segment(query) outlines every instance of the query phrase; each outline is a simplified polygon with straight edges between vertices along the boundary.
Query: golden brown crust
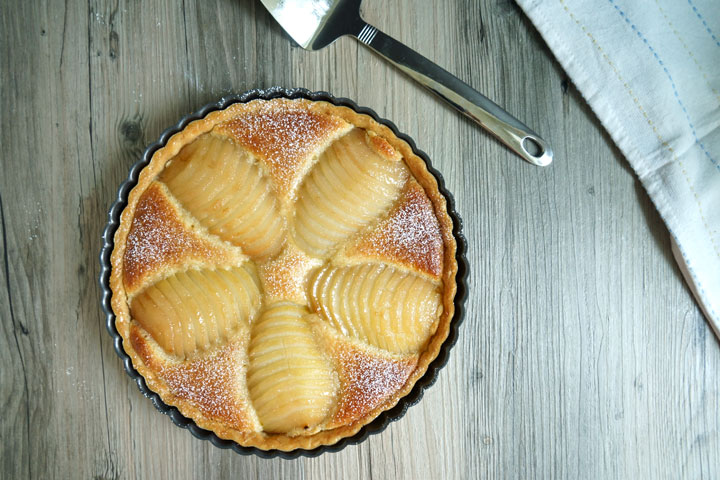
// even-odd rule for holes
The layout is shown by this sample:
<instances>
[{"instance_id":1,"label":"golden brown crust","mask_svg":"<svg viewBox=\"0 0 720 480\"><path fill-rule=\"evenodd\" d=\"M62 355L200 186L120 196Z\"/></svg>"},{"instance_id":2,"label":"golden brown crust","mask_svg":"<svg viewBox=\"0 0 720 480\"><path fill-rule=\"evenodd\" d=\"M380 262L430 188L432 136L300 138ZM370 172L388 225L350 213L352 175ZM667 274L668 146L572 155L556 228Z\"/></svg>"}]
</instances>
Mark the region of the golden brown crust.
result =
<instances>
[{"instance_id":1,"label":"golden brown crust","mask_svg":"<svg viewBox=\"0 0 720 480\"><path fill-rule=\"evenodd\" d=\"M368 143L373 149L377 153L383 157L389 160L399 161L401 157L398 151L394 149L390 143L382 137L375 134L369 134L368 137Z\"/></svg>"},{"instance_id":2,"label":"golden brown crust","mask_svg":"<svg viewBox=\"0 0 720 480\"><path fill-rule=\"evenodd\" d=\"M330 445L355 433L410 392L415 384L438 354L447 336L454 313L455 277L457 272L456 245L452 232L453 223L448 215L445 197L439 191L437 182L421 158L415 155L408 144L395 136L389 128L349 108L335 106L325 102L278 99L237 104L193 122L182 131L172 136L164 147L156 152L149 165L142 170L136 187L131 191L115 237L115 246L111 258L112 269L110 283L113 294L112 302L117 328L124 340L123 345L133 364L153 391L203 428L212 430L219 436L246 446L287 451L299 448L311 449L321 445ZM223 409L187 393L182 394L182 379L192 385L206 382L222 396L221 379L200 366L207 364L208 358L227 359L233 356L220 348L174 366L174 371L167 366L171 360L130 316L127 297L134 292L126 287L124 277L130 278L129 285L138 285L137 272L125 273L126 250L135 215L142 214L141 198L168 162L185 144L225 123L225 133L252 150L275 180L279 194L286 203L316 157L328 144L353 127L365 129L371 135L374 148L382 155L399 153L415 179L428 199L421 208L425 214L432 208L438 225L430 239L442 238L442 255L433 247L430 254L404 257L395 252L391 259L437 280L442 287L442 312L435 331L423 351L409 359L340 339L330 343L345 393L326 429L309 436L270 435L261 431L253 407L240 401L249 398L243 385L234 388L239 407L237 414L223 413ZM284 111L288 121L294 116L314 119L308 123L315 132L302 160L293 159L293 147L287 152L243 130L233 119L244 114L248 118L266 115L270 107ZM392 372L394 392L385 391L366 398L357 393L361 379L357 366L363 364L378 371ZM244 329L230 345L244 348L249 334ZM417 205L410 198L419 192L418 188L407 186L406 204ZM281 170L294 164L297 174L289 175ZM283 265L292 267L294 260L290 257ZM287 153L288 164L278 160ZM237 362L246 368L246 361L241 358ZM274 135L283 137L277 128ZM392 219L392 211L386 220Z\"/></svg>"},{"instance_id":3,"label":"golden brown crust","mask_svg":"<svg viewBox=\"0 0 720 480\"><path fill-rule=\"evenodd\" d=\"M347 338L339 334L326 324L318 321L315 326L332 357L337 369L340 383L340 390L336 409L325 428L330 429L342 427L360 421L380 408L379 413L388 408L384 404L404 386L418 362L418 354L405 355L393 354Z\"/></svg>"},{"instance_id":4,"label":"golden brown crust","mask_svg":"<svg viewBox=\"0 0 720 480\"><path fill-rule=\"evenodd\" d=\"M237 108L237 114L230 119L218 125L215 130L233 139L263 161L269 175L273 180L281 197L289 195L312 161L314 151L324 146L338 135L347 131L351 127L339 118L328 114L311 112L304 108L302 104L287 102L251 102L251 108Z\"/></svg>"},{"instance_id":5,"label":"golden brown crust","mask_svg":"<svg viewBox=\"0 0 720 480\"><path fill-rule=\"evenodd\" d=\"M259 423L250 406L243 401L242 386L238 380L244 375L247 361L246 357L247 331L241 333L231 342L207 355L194 357L184 362L178 362L163 356L159 349L148 335L144 333L138 325L132 324L130 332L130 342L145 364L155 371L158 379L165 384L164 400L179 407L183 412L197 409L212 424L240 431L259 431Z\"/></svg>"},{"instance_id":6,"label":"golden brown crust","mask_svg":"<svg viewBox=\"0 0 720 480\"><path fill-rule=\"evenodd\" d=\"M153 182L140 197L128 232L123 260L123 277L125 288L129 295L133 295L152 280L192 264L214 265L221 264L236 264L245 260L239 250L223 245L203 232L201 226L184 217L178 206L171 201L165 187L157 182Z\"/></svg>"},{"instance_id":7,"label":"golden brown crust","mask_svg":"<svg viewBox=\"0 0 720 480\"><path fill-rule=\"evenodd\" d=\"M349 243L342 253L343 257L350 257L394 263L411 270L425 273L434 280L439 280L443 270L444 245L440 226L432 204L422 188L417 181L411 178L406 183L399 200L384 219L367 231L359 234L353 242Z\"/></svg>"}]
</instances>

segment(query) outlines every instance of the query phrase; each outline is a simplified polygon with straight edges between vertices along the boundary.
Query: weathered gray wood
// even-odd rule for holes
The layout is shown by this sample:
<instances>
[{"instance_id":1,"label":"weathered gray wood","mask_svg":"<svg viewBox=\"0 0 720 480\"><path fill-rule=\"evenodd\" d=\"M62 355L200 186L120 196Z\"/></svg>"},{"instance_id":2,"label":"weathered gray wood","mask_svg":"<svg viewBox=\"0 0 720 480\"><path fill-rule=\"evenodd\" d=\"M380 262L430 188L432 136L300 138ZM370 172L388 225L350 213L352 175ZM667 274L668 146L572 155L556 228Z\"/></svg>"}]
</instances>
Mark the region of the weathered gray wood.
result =
<instances>
[{"instance_id":1,"label":"weathered gray wood","mask_svg":"<svg viewBox=\"0 0 720 480\"><path fill-rule=\"evenodd\" d=\"M720 474L720 347L693 301L671 257L668 234L641 186L533 29L512 2L500 0L365 1L365 18L480 89L545 136L554 146L557 161L549 169L532 168L350 38L317 53L298 49L254 0L34 2L0 1L0 211L3 220L0 241L0 400L1 478L286 478L717 478ZM272 85L301 86L355 99L393 121L425 150L442 173L464 219L472 270L468 314L447 366L422 401L383 433L338 453L290 461L243 457L195 439L158 413L126 376L104 329L97 285L99 237L116 189L145 146L183 115L227 93Z\"/></svg>"}]
</instances>

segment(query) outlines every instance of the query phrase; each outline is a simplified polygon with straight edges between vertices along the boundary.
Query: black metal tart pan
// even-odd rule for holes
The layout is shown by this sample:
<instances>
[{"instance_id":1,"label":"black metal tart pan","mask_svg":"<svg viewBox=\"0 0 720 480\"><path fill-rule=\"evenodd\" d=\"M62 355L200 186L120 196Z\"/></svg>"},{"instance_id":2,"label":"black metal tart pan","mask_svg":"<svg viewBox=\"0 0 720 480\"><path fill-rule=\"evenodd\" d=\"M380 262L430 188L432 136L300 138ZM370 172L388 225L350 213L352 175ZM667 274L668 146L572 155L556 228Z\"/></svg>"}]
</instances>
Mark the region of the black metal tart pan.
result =
<instances>
[{"instance_id":1,"label":"black metal tart pan","mask_svg":"<svg viewBox=\"0 0 720 480\"><path fill-rule=\"evenodd\" d=\"M271 87L267 89L254 89L241 94L222 97L219 101L205 105L199 110L182 118L177 124L164 131L158 140L146 148L141 159L130 168L128 177L121 185L108 214L108 221L102 234L102 247L100 255L100 271L101 303L105 316L107 329L112 339L115 351L122 361L127 374L133 379L142 393L151 400L159 411L169 416L177 426L188 429L193 436L207 441L220 448L231 449L242 455L255 455L265 458L281 458L314 457L325 452L336 452L348 446L360 443L370 435L381 432L392 422L402 417L409 407L419 402L425 390L435 382L439 371L447 362L450 349L457 342L458 330L465 313L464 306L467 290L468 264L466 258L466 242L462 232L462 222L455 209L453 197L445 188L443 178L431 165L428 156L417 148L415 142L408 136L399 132L393 123L380 117L371 109L359 106L350 99L335 97L326 92L313 92L300 88ZM112 293L109 283L111 268L110 259L114 246L114 237L120 221L120 215L127 204L128 194L137 183L140 172L150 161L154 153L165 145L170 137L184 129L190 122L203 118L211 112L224 109L235 103L243 103L258 99L270 100L275 98L304 99L329 102L334 105L348 107L359 113L368 115L378 122L390 128L397 137L407 142L415 153L425 161L430 172L437 179L440 191L447 200L448 213L453 220L453 234L457 243L457 292L454 300L455 308L448 335L437 357L429 366L427 371L416 383L410 393L401 399L396 406L384 412L354 435L340 440L335 444L307 450L299 449L291 451L267 450L242 446L233 441L221 438L211 431L198 427L194 421L182 415L178 409L164 403L160 396L149 388L144 379L133 366L130 358L124 350L121 337L115 326L115 315L111 306Z\"/></svg>"}]
</instances>

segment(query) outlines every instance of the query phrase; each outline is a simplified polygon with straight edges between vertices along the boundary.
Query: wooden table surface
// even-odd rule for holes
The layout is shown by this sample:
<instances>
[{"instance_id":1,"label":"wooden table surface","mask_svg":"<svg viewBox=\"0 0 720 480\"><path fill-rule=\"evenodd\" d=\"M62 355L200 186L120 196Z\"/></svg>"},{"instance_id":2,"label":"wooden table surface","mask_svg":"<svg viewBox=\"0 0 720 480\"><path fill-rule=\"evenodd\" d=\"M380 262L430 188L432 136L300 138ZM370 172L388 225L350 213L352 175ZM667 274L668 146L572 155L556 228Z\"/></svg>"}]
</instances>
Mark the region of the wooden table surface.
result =
<instances>
[{"instance_id":1,"label":"wooden table surface","mask_svg":"<svg viewBox=\"0 0 720 480\"><path fill-rule=\"evenodd\" d=\"M555 149L555 164L542 170L520 161L483 131L461 117L349 37L322 51L309 53L295 46L256 0L46 1L0 1L0 207L2 222L0 284L0 397L1 478L410 478L718 478L720 474L720 348L673 262L667 231L635 175L521 11L509 0L365 0L365 18L472 84L544 135ZM427 152L453 192L465 226L471 272L467 314L449 362L421 402L381 434L336 453L293 460L241 456L196 439L158 412L126 375L105 330L97 286L100 235L117 188L146 145L185 114L226 94L270 85L299 86L352 98L394 122Z\"/></svg>"}]
</instances>

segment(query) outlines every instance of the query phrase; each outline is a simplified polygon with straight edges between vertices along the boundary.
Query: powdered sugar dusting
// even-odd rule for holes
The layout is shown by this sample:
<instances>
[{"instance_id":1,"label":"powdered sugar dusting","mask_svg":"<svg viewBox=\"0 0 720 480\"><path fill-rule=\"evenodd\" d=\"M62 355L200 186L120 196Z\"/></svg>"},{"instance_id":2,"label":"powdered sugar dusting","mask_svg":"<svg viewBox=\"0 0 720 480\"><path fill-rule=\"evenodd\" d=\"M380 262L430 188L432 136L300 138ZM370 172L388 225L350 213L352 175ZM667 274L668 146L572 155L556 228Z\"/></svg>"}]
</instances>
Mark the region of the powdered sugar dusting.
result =
<instances>
[{"instance_id":1,"label":"powdered sugar dusting","mask_svg":"<svg viewBox=\"0 0 720 480\"><path fill-rule=\"evenodd\" d=\"M364 416L383 402L403 386L416 365L418 358L414 356L400 359L381 357L347 344L336 346L336 351L342 388L335 420L341 423L347 423Z\"/></svg>"},{"instance_id":2,"label":"powdered sugar dusting","mask_svg":"<svg viewBox=\"0 0 720 480\"><path fill-rule=\"evenodd\" d=\"M268 304L281 300L290 300L303 305L307 305L307 297L305 291L306 277L310 270L319 265L320 261L310 258L293 245L288 245L281 255L259 267L259 274L265 294L265 300Z\"/></svg>"},{"instance_id":3,"label":"powdered sugar dusting","mask_svg":"<svg viewBox=\"0 0 720 480\"><path fill-rule=\"evenodd\" d=\"M342 125L341 121L329 116L316 114L285 103L263 102L254 112L238 116L219 126L218 130L231 136L264 161L280 192L287 193L294 185L297 175L302 173L304 164L310 161L310 153L322 143L335 130Z\"/></svg>"},{"instance_id":4,"label":"powdered sugar dusting","mask_svg":"<svg viewBox=\"0 0 720 480\"><path fill-rule=\"evenodd\" d=\"M160 268L177 267L188 259L202 259L214 256L222 256L222 251L200 238L193 232L185 228L176 211L167 198L159 184L153 182L143 194L138 202L133 220L128 234L124 256L124 279L126 288L131 292L140 285L144 278Z\"/></svg>"},{"instance_id":5,"label":"powdered sugar dusting","mask_svg":"<svg viewBox=\"0 0 720 480\"><path fill-rule=\"evenodd\" d=\"M371 149L391 164L392 172L381 170L373 173L374 178L392 187L392 198L343 238L343 242L382 217L372 229L361 234L346 247L345 254L369 256L394 268L402 265L438 278L443 268L444 242L432 202L389 142L371 133L367 133ZM248 367L260 368L248 358L246 340L249 332L243 331L243 338L182 361L160 354L161 345L151 339L152 334L136 321L130 339L135 350L180 405L189 405L193 415L216 420L223 431L226 427L245 432L262 429L251 403L259 399L250 397L246 375ZM351 127L341 118L309 111L305 104L288 101L250 102L233 118L215 127L215 131L251 152L274 184L275 193L286 198L310 167L314 152L330 142L339 131ZM123 261L125 286L130 293L148 284L155 273L178 269L193 263L225 264L231 262L234 250L215 243L198 219L190 219L190 208L178 197L171 196L163 183L153 182L139 198L127 238ZM336 372L315 371L316 378L339 379L340 391L336 411L329 428L358 421L395 398L417 366L418 355L397 354L345 338L339 333L334 341L321 343L335 359ZM294 244L291 237L280 252L262 258L256 266L265 306L286 301L297 303L306 312L309 273L325 261L304 252ZM216 192L220 198L199 198L199 202L225 201L228 189L203 183L203 193ZM335 202L337 196L332 195L323 202L337 206L338 215L348 214L348 202ZM293 205L287 201L284 208L273 212L289 222ZM209 283L192 293L214 295L214 285ZM275 409L278 401L274 390L266 400ZM353 184L357 173L348 168L347 185ZM304 361L298 353L295 358L282 359L289 365ZM355 294L347 296L347 305L363 300ZM340 290L335 287L330 296L345 301ZM284 346L293 333L281 333L279 339ZM258 339L257 323L253 328L253 342ZM355 132L365 141L365 130ZM356 198L360 204L366 196L358 194ZM435 290L437 282L425 282ZM257 223L268 225L263 216ZM366 189L377 195L380 189ZM292 398L290 403L308 400ZM323 423L328 410L322 410ZM235 200L226 200L237 208ZM413 305L418 312L424 306Z\"/></svg>"},{"instance_id":6,"label":"powdered sugar dusting","mask_svg":"<svg viewBox=\"0 0 720 480\"><path fill-rule=\"evenodd\" d=\"M361 238L356 247L357 252L368 255L378 256L384 259L407 264L434 276L438 276L442 273L444 251L440 227L431 202L420 185L415 181L409 181L401 196L401 200L390 212L388 217L379 223L373 231Z\"/></svg>"},{"instance_id":7,"label":"powdered sugar dusting","mask_svg":"<svg viewBox=\"0 0 720 480\"><path fill-rule=\"evenodd\" d=\"M241 353L235 344L230 344L208 356L178 365L162 368L161 374L173 394L180 398L193 403L205 414L212 418L219 419L236 429L248 429L252 426L246 414L247 406L241 403L236 392L238 380L244 377L244 364Z\"/></svg>"}]
</instances>

